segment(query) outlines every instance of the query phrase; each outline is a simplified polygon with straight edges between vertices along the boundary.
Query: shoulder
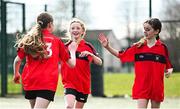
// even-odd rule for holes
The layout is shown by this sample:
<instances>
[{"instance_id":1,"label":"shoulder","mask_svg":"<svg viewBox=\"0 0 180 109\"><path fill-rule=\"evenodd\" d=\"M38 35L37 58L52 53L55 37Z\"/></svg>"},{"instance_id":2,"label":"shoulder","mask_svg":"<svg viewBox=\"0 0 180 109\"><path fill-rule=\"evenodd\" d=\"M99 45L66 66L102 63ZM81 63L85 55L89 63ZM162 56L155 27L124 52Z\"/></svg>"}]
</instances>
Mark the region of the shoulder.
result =
<instances>
[{"instance_id":1,"label":"shoulder","mask_svg":"<svg viewBox=\"0 0 180 109\"><path fill-rule=\"evenodd\" d=\"M91 49L91 50L95 50L94 46L89 42L85 42L85 45Z\"/></svg>"},{"instance_id":2,"label":"shoulder","mask_svg":"<svg viewBox=\"0 0 180 109\"><path fill-rule=\"evenodd\" d=\"M70 39L69 41L65 43L65 46L69 46L72 42Z\"/></svg>"},{"instance_id":3,"label":"shoulder","mask_svg":"<svg viewBox=\"0 0 180 109\"><path fill-rule=\"evenodd\" d=\"M165 51L166 55L168 55L168 48L165 43L163 43L159 38L158 42L159 40L159 43Z\"/></svg>"},{"instance_id":4,"label":"shoulder","mask_svg":"<svg viewBox=\"0 0 180 109\"><path fill-rule=\"evenodd\" d=\"M166 49L167 49L167 48L166 44L159 39L157 43Z\"/></svg>"}]
</instances>

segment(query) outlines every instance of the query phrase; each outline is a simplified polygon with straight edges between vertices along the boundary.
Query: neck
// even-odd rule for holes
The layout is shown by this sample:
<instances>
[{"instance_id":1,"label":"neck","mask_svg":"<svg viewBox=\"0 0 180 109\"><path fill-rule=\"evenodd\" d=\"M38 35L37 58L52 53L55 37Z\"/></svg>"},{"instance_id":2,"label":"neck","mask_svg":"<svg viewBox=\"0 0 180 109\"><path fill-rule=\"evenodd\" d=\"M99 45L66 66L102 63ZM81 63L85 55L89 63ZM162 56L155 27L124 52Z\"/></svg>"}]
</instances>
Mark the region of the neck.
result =
<instances>
[{"instance_id":1,"label":"neck","mask_svg":"<svg viewBox=\"0 0 180 109\"><path fill-rule=\"evenodd\" d=\"M76 43L79 44L82 39L82 37L77 38L79 39L75 39Z\"/></svg>"},{"instance_id":2,"label":"neck","mask_svg":"<svg viewBox=\"0 0 180 109\"><path fill-rule=\"evenodd\" d=\"M150 47L154 46L156 42L157 41L155 37L154 37L150 39L147 39L147 46Z\"/></svg>"}]
</instances>

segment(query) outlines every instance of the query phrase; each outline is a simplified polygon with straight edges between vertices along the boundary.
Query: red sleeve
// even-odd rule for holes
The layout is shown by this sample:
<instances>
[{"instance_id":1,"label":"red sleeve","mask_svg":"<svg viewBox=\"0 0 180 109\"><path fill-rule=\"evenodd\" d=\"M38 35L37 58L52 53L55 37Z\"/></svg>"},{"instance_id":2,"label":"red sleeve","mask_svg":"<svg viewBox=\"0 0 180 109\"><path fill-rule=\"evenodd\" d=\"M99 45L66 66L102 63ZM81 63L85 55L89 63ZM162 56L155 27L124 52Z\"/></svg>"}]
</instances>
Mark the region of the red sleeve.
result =
<instances>
[{"instance_id":1,"label":"red sleeve","mask_svg":"<svg viewBox=\"0 0 180 109\"><path fill-rule=\"evenodd\" d=\"M64 61L65 62L70 58L70 54L68 50L68 49L61 40L59 40L60 50L60 60Z\"/></svg>"},{"instance_id":2,"label":"red sleeve","mask_svg":"<svg viewBox=\"0 0 180 109\"><path fill-rule=\"evenodd\" d=\"M93 45L89 43L86 42L86 45L91 49L88 50L89 52L94 54L95 56L100 57L97 52ZM92 56L88 56L89 63L90 62L94 61L93 60L93 57Z\"/></svg>"},{"instance_id":3,"label":"red sleeve","mask_svg":"<svg viewBox=\"0 0 180 109\"><path fill-rule=\"evenodd\" d=\"M18 55L20 59L23 59L26 55L24 51L24 49L20 48L18 48L17 52L17 56Z\"/></svg>"},{"instance_id":4,"label":"red sleeve","mask_svg":"<svg viewBox=\"0 0 180 109\"><path fill-rule=\"evenodd\" d=\"M123 51L119 51L119 57L122 63L123 61L123 63L126 62L132 62L136 59L134 58L135 56L135 52L136 46L131 46L133 47L130 47Z\"/></svg>"},{"instance_id":5,"label":"red sleeve","mask_svg":"<svg viewBox=\"0 0 180 109\"><path fill-rule=\"evenodd\" d=\"M163 44L165 49L165 53L166 63L166 70L170 68L174 68L173 67L170 61L169 57L169 53L167 48L166 45Z\"/></svg>"}]
</instances>

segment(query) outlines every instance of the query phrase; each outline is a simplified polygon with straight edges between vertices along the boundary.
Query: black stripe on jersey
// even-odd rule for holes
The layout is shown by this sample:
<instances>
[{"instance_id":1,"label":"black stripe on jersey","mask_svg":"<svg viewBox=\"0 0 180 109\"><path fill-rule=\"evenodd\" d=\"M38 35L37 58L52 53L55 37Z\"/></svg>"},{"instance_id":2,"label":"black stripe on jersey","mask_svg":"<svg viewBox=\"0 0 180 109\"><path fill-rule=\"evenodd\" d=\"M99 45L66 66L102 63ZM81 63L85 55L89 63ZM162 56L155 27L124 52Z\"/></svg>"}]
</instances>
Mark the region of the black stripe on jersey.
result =
<instances>
[{"instance_id":1,"label":"black stripe on jersey","mask_svg":"<svg viewBox=\"0 0 180 109\"><path fill-rule=\"evenodd\" d=\"M166 62L165 56L157 54L151 53L142 53L138 54L135 54L135 61L152 61L161 63L165 64Z\"/></svg>"},{"instance_id":2,"label":"black stripe on jersey","mask_svg":"<svg viewBox=\"0 0 180 109\"><path fill-rule=\"evenodd\" d=\"M79 59L88 61L88 57L87 56L83 57L79 57L79 55L82 53L77 51L76 52L76 59Z\"/></svg>"},{"instance_id":3,"label":"black stripe on jersey","mask_svg":"<svg viewBox=\"0 0 180 109\"><path fill-rule=\"evenodd\" d=\"M65 46L68 47L72 42L73 41L69 41L65 43Z\"/></svg>"},{"instance_id":4,"label":"black stripe on jersey","mask_svg":"<svg viewBox=\"0 0 180 109\"><path fill-rule=\"evenodd\" d=\"M129 46L128 48L120 50L120 51L117 52L122 53L130 48Z\"/></svg>"},{"instance_id":5,"label":"black stripe on jersey","mask_svg":"<svg viewBox=\"0 0 180 109\"><path fill-rule=\"evenodd\" d=\"M95 55L99 57L99 56L95 49L92 45L91 43L86 42L85 44L90 47L94 55Z\"/></svg>"}]
</instances>

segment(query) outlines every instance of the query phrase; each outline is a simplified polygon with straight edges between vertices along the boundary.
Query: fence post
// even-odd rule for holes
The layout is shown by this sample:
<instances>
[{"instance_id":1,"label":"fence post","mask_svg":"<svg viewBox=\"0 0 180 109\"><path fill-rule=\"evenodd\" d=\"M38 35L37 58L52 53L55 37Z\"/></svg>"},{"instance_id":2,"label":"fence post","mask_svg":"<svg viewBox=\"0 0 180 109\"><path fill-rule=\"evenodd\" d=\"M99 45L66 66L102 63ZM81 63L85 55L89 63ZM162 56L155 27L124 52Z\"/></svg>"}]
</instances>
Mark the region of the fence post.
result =
<instances>
[{"instance_id":1,"label":"fence post","mask_svg":"<svg viewBox=\"0 0 180 109\"><path fill-rule=\"evenodd\" d=\"M92 96L101 97L105 97L104 93L104 89L103 85L104 87L103 82L104 82L103 79L103 66L95 65L97 64L92 64L91 67L91 81L92 79L91 86L91 92Z\"/></svg>"},{"instance_id":2,"label":"fence post","mask_svg":"<svg viewBox=\"0 0 180 109\"><path fill-rule=\"evenodd\" d=\"M2 0L1 1L1 37L0 35L1 41L1 53L0 51L1 55L0 53L1 57L0 55L1 59L1 95L2 97L6 96L7 92L7 38L6 33L7 35L6 26L6 22L7 24L6 17L6 2L5 2Z\"/></svg>"}]
</instances>

